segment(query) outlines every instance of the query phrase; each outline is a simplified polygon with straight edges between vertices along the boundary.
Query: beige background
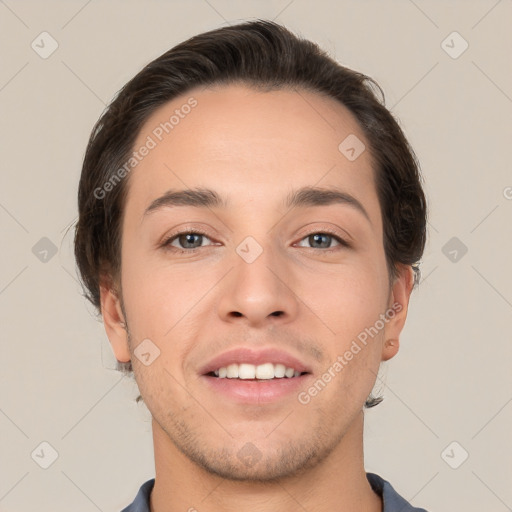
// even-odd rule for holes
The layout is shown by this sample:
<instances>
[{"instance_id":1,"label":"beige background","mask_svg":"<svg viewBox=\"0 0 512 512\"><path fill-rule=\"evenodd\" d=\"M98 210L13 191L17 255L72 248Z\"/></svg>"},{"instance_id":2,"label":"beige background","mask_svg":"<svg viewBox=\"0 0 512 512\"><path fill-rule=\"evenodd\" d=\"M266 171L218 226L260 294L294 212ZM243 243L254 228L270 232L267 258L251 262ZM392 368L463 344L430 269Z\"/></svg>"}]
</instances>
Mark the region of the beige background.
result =
<instances>
[{"instance_id":1,"label":"beige background","mask_svg":"<svg viewBox=\"0 0 512 512\"><path fill-rule=\"evenodd\" d=\"M152 445L148 410L134 402L137 392L135 383L114 370L114 361L103 327L81 295L72 254L72 231L66 231L76 218L76 191L85 146L92 126L117 90L146 63L182 40L203 31L255 17L273 19L317 42L340 61L377 79L386 92L388 106L397 114L422 164L431 211L428 245L422 262L423 281L414 294L400 353L383 371L384 403L366 413L365 454L367 470L379 473L413 504L437 511L512 511L512 374L512 268L512 195L511 148L512 74L510 69L512 1L306 1L302 0L260 1L196 0L188 1L28 1L0 0L0 49L1 167L0 210L2 254L0 273L1 340L0 445L0 511L118 511L132 501L141 483L154 476ZM59 43L56 51L44 60L30 45L45 30ZM47 470L39 466L52 459L44 440L54 448L59 456ZM454 236L469 249L466 254L446 243ZM41 253L49 247L45 236L57 247L56 255ZM465 42L470 46L456 59Z\"/></svg>"}]
</instances>

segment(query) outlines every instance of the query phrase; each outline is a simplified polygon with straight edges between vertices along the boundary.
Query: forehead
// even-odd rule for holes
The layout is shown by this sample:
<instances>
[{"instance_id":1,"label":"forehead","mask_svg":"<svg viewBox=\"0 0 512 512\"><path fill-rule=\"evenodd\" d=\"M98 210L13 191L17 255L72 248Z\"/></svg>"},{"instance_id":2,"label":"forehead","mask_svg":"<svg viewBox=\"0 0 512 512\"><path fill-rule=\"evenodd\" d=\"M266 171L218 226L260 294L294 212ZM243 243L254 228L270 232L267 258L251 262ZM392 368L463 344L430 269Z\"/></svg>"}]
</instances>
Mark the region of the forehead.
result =
<instances>
[{"instance_id":1,"label":"forehead","mask_svg":"<svg viewBox=\"0 0 512 512\"><path fill-rule=\"evenodd\" d=\"M133 149L137 150L145 145L151 148L129 175L128 202L140 212L156 197L169 189L184 189L199 186L219 190L242 204L248 201L263 199L270 202L280 188L287 192L302 186L339 187L351 195L375 195L372 163L369 151L364 151L355 159L347 158L347 149L353 148L357 153L368 144L357 121L347 108L335 100L310 91L285 89L263 92L241 85L231 85L194 89L162 106L154 112L142 127Z\"/></svg>"}]
</instances>

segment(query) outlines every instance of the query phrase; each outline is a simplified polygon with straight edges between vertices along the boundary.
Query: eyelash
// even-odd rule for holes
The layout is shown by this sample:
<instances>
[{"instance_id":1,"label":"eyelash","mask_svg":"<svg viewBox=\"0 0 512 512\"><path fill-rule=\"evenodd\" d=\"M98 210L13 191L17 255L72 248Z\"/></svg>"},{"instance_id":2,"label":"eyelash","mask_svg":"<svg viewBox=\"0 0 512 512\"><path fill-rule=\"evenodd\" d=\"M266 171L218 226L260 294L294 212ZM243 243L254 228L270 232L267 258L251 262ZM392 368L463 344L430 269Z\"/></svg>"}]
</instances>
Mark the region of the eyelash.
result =
<instances>
[{"instance_id":1,"label":"eyelash","mask_svg":"<svg viewBox=\"0 0 512 512\"><path fill-rule=\"evenodd\" d=\"M199 235L211 239L208 234L200 230L191 230L189 231L185 230L173 234L166 238L161 245L162 248L181 254L185 253L192 254L204 247L200 247L189 249L183 249L172 246L170 244L180 236L185 235ZM336 233L326 228L325 230L315 231L305 235L299 240L301 241L313 235L318 234L328 235L336 240L340 245L331 248L319 249L323 252L332 252L339 250L339 246L347 248L351 248L352 247L350 243L343 239ZM310 247L310 249L315 249L317 248Z\"/></svg>"}]
</instances>

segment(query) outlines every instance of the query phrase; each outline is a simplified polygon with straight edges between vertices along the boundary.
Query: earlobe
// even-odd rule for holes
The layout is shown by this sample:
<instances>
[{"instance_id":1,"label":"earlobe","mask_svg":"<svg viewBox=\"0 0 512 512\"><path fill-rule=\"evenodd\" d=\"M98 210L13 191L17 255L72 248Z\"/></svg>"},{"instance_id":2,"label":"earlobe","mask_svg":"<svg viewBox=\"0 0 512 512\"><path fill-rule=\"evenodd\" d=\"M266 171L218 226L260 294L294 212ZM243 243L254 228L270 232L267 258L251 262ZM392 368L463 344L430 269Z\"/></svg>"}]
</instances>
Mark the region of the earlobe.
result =
<instances>
[{"instance_id":1,"label":"earlobe","mask_svg":"<svg viewBox=\"0 0 512 512\"><path fill-rule=\"evenodd\" d=\"M119 297L111 287L100 285L101 308L101 312L106 333L109 339L113 351L116 358L119 362L129 362L131 359L128 340L128 334L125 319L122 310Z\"/></svg>"},{"instance_id":2,"label":"earlobe","mask_svg":"<svg viewBox=\"0 0 512 512\"><path fill-rule=\"evenodd\" d=\"M390 359L395 356L398 352L399 348L399 340L397 339L387 339L384 344L384 348L383 346L381 361L386 361Z\"/></svg>"}]
</instances>

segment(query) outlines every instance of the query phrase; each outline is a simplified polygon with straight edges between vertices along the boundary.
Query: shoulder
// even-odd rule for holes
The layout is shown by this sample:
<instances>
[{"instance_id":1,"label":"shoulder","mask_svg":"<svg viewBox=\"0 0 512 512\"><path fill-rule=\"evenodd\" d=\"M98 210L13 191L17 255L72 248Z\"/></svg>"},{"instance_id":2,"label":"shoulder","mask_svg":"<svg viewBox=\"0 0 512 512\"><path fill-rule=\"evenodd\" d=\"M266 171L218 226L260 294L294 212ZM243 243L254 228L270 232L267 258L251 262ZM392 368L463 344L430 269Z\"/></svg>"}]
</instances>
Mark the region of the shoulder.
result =
<instances>
[{"instance_id":1,"label":"shoulder","mask_svg":"<svg viewBox=\"0 0 512 512\"><path fill-rule=\"evenodd\" d=\"M150 512L149 501L150 494L152 490L154 485L155 479L153 478L144 483L140 488L134 500L128 507L124 508L121 512Z\"/></svg>"},{"instance_id":2,"label":"shoulder","mask_svg":"<svg viewBox=\"0 0 512 512\"><path fill-rule=\"evenodd\" d=\"M414 507L397 493L390 483L378 475L373 473L367 473L366 476L373 490L382 498L383 504L383 512L428 512L424 509Z\"/></svg>"}]
</instances>

